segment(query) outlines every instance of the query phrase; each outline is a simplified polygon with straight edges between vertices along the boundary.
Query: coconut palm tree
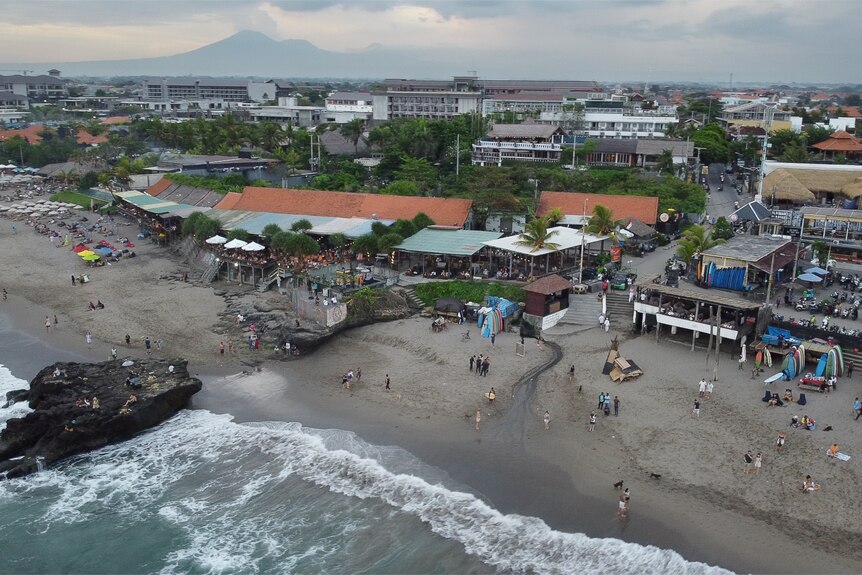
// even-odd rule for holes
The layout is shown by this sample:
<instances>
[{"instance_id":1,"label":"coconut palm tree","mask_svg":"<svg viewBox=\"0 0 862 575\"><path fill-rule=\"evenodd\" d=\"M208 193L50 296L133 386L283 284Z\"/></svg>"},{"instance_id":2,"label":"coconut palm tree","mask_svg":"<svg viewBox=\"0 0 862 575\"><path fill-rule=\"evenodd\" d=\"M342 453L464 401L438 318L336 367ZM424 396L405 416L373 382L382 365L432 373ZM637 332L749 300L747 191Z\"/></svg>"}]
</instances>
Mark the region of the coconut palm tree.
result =
<instances>
[{"instance_id":1,"label":"coconut palm tree","mask_svg":"<svg viewBox=\"0 0 862 575\"><path fill-rule=\"evenodd\" d=\"M364 131L364 124L363 120L357 118L342 125L339 132L354 145L354 155L358 155L358 141L362 138Z\"/></svg>"},{"instance_id":2,"label":"coconut palm tree","mask_svg":"<svg viewBox=\"0 0 862 575\"><path fill-rule=\"evenodd\" d=\"M559 245L549 240L559 232L555 230L551 231L548 230L549 225L547 220L543 218L536 218L527 223L524 227L524 231L519 235L516 244L531 247L530 252L536 252L542 249L548 249L554 251L558 251ZM531 275L533 275L534 258L531 257Z\"/></svg>"},{"instance_id":3,"label":"coconut palm tree","mask_svg":"<svg viewBox=\"0 0 862 575\"><path fill-rule=\"evenodd\" d=\"M560 207L552 207L545 216L550 226L554 226L564 219L565 215Z\"/></svg>"},{"instance_id":4,"label":"coconut palm tree","mask_svg":"<svg viewBox=\"0 0 862 575\"><path fill-rule=\"evenodd\" d=\"M724 239L713 238L711 232L707 232L702 226L695 225L690 227L684 232L677 249L677 253L688 263L696 256L718 245L726 243Z\"/></svg>"},{"instance_id":5,"label":"coconut palm tree","mask_svg":"<svg viewBox=\"0 0 862 575\"><path fill-rule=\"evenodd\" d=\"M622 224L622 220L617 220L613 219L613 215L611 210L605 206L598 204L594 206L589 222L585 227L585 231L599 236L610 235L616 241L614 230Z\"/></svg>"}]
</instances>

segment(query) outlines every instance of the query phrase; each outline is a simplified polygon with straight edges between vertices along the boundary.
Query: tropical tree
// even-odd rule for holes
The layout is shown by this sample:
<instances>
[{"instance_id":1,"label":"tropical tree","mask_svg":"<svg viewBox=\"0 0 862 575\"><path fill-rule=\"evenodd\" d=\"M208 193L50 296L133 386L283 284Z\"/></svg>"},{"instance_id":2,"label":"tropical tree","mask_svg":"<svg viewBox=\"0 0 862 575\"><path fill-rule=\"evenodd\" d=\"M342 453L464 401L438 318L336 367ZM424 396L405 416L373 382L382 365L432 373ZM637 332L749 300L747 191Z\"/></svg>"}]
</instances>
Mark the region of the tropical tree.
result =
<instances>
[{"instance_id":1,"label":"tropical tree","mask_svg":"<svg viewBox=\"0 0 862 575\"><path fill-rule=\"evenodd\" d=\"M434 225L435 223L428 215L423 212L419 212L414 217L412 221L417 231L425 228L431 225Z\"/></svg>"},{"instance_id":2,"label":"tropical tree","mask_svg":"<svg viewBox=\"0 0 862 575\"><path fill-rule=\"evenodd\" d=\"M313 229L313 224L307 219L303 218L296 221L291 225L291 231L296 232L303 232Z\"/></svg>"},{"instance_id":3,"label":"tropical tree","mask_svg":"<svg viewBox=\"0 0 862 575\"><path fill-rule=\"evenodd\" d=\"M297 233L288 233L283 240L282 250L291 255L300 258L318 253L320 249L319 244L311 237L304 233Z\"/></svg>"},{"instance_id":4,"label":"tropical tree","mask_svg":"<svg viewBox=\"0 0 862 575\"><path fill-rule=\"evenodd\" d=\"M536 218L526 224L523 232L519 234L516 244L529 247L531 252L536 252L542 249L548 249L554 251L558 251L559 245L551 241L551 238L559 234L557 230L551 231L548 230L548 221L544 218ZM531 276L533 273L534 258L531 258Z\"/></svg>"},{"instance_id":5,"label":"tropical tree","mask_svg":"<svg viewBox=\"0 0 862 575\"><path fill-rule=\"evenodd\" d=\"M604 236L609 235L614 237L614 230L623 223L622 220L617 220L613 219L611 210L605 206L598 204L594 206L589 222L585 227L585 231L598 236Z\"/></svg>"},{"instance_id":6,"label":"tropical tree","mask_svg":"<svg viewBox=\"0 0 862 575\"><path fill-rule=\"evenodd\" d=\"M549 226L554 226L564 219L565 215L560 207L552 207L545 216L545 218L548 222Z\"/></svg>"},{"instance_id":7,"label":"tropical tree","mask_svg":"<svg viewBox=\"0 0 862 575\"><path fill-rule=\"evenodd\" d=\"M811 158L811 154L808 152L805 144L793 144L785 146L783 154L781 154L780 159L782 162L797 163L803 163L808 162Z\"/></svg>"},{"instance_id":8,"label":"tropical tree","mask_svg":"<svg viewBox=\"0 0 862 575\"><path fill-rule=\"evenodd\" d=\"M261 235L267 239L271 242L276 235L283 231L278 224L270 223L265 226L262 231Z\"/></svg>"},{"instance_id":9,"label":"tropical tree","mask_svg":"<svg viewBox=\"0 0 862 575\"><path fill-rule=\"evenodd\" d=\"M379 243L378 242L378 237L372 233L358 237L354 242L352 246L352 249L355 254L363 254L368 257L378 252Z\"/></svg>"},{"instance_id":10,"label":"tropical tree","mask_svg":"<svg viewBox=\"0 0 862 575\"><path fill-rule=\"evenodd\" d=\"M371 233L378 237L389 233L390 229L388 225L384 223L379 221L374 221L371 226Z\"/></svg>"},{"instance_id":11,"label":"tropical tree","mask_svg":"<svg viewBox=\"0 0 862 575\"><path fill-rule=\"evenodd\" d=\"M250 233L243 229L233 229L228 234L228 239L238 239L247 242L250 240Z\"/></svg>"},{"instance_id":12,"label":"tropical tree","mask_svg":"<svg viewBox=\"0 0 862 575\"><path fill-rule=\"evenodd\" d=\"M400 234L393 232L392 233L388 233L378 238L378 246L379 250L387 252L391 251L394 247L402 243L404 239Z\"/></svg>"},{"instance_id":13,"label":"tropical tree","mask_svg":"<svg viewBox=\"0 0 862 575\"><path fill-rule=\"evenodd\" d=\"M328 245L333 248L339 248L345 245L348 240L346 236L342 233L334 233L328 236L327 241Z\"/></svg>"},{"instance_id":14,"label":"tropical tree","mask_svg":"<svg viewBox=\"0 0 862 575\"><path fill-rule=\"evenodd\" d=\"M362 138L364 130L364 123L362 119L356 118L342 125L339 132L354 145L354 154L358 154L358 141Z\"/></svg>"},{"instance_id":15,"label":"tropical tree","mask_svg":"<svg viewBox=\"0 0 862 575\"><path fill-rule=\"evenodd\" d=\"M714 238L711 232L706 231L704 227L697 225L693 225L684 231L683 236L678 245L677 252L687 263L696 256L718 245L726 243L724 239Z\"/></svg>"},{"instance_id":16,"label":"tropical tree","mask_svg":"<svg viewBox=\"0 0 862 575\"><path fill-rule=\"evenodd\" d=\"M818 240L811 243L811 249L814 256L816 257L818 266L825 269L828 265L829 247L825 242Z\"/></svg>"},{"instance_id":17,"label":"tropical tree","mask_svg":"<svg viewBox=\"0 0 862 575\"><path fill-rule=\"evenodd\" d=\"M392 229L393 232L399 235L403 238L409 237L415 234L417 230L415 226L412 221L404 219L399 219L393 224Z\"/></svg>"},{"instance_id":18,"label":"tropical tree","mask_svg":"<svg viewBox=\"0 0 862 575\"><path fill-rule=\"evenodd\" d=\"M731 224L724 216L720 216L716 221L711 231L712 238L726 240L734 236L734 232Z\"/></svg>"},{"instance_id":19,"label":"tropical tree","mask_svg":"<svg viewBox=\"0 0 862 575\"><path fill-rule=\"evenodd\" d=\"M673 151L670 149L665 149L657 156L656 167L659 172L665 174L675 174L675 169L673 161Z\"/></svg>"}]
</instances>

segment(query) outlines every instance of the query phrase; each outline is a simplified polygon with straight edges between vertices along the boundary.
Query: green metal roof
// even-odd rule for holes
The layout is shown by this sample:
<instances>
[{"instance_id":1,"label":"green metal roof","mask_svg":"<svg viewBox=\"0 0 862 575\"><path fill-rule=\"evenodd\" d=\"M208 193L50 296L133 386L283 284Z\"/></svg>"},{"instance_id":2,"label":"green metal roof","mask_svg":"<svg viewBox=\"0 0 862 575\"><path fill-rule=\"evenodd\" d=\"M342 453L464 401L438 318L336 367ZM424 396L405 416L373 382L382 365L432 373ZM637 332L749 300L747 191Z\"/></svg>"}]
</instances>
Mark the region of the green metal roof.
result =
<instances>
[{"instance_id":1,"label":"green metal roof","mask_svg":"<svg viewBox=\"0 0 862 575\"><path fill-rule=\"evenodd\" d=\"M500 238L503 234L499 232L493 232L470 230L460 230L425 228L402 242L395 248L402 251L457 256L469 256L474 254L484 247L483 242L489 241Z\"/></svg>"}]
</instances>

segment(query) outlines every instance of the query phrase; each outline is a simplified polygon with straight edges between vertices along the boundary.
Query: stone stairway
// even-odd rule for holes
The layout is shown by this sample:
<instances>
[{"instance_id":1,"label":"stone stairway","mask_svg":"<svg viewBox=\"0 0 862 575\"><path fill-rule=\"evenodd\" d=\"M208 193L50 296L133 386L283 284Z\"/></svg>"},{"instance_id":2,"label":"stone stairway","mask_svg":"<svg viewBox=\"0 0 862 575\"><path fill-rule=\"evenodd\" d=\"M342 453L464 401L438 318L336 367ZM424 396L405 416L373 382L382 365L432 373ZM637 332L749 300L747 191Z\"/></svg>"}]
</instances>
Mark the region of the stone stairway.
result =
<instances>
[{"instance_id":1,"label":"stone stairway","mask_svg":"<svg viewBox=\"0 0 862 575\"><path fill-rule=\"evenodd\" d=\"M400 292L405 298L408 302L409 305L413 308L421 310L427 307L423 301L415 294L415 285L410 285L410 286L398 288Z\"/></svg>"},{"instance_id":2,"label":"stone stairway","mask_svg":"<svg viewBox=\"0 0 862 575\"><path fill-rule=\"evenodd\" d=\"M572 295L569 299L569 307L564 316L559 320L558 324L564 324L586 326L591 327L593 326L598 327L598 318L602 311L602 305L597 299L595 294L585 294L583 295Z\"/></svg>"},{"instance_id":3,"label":"stone stairway","mask_svg":"<svg viewBox=\"0 0 862 575\"><path fill-rule=\"evenodd\" d=\"M258 287L258 291L262 293L267 291L271 285L275 282L280 278L283 279L285 276L285 271L281 268L276 268L268 277L263 279L260 283Z\"/></svg>"},{"instance_id":4,"label":"stone stairway","mask_svg":"<svg viewBox=\"0 0 862 575\"><path fill-rule=\"evenodd\" d=\"M629 296L627 291L618 291L610 290L607 295L607 312L612 325L617 328L627 328L631 326L634 308L634 304L628 301Z\"/></svg>"}]
</instances>

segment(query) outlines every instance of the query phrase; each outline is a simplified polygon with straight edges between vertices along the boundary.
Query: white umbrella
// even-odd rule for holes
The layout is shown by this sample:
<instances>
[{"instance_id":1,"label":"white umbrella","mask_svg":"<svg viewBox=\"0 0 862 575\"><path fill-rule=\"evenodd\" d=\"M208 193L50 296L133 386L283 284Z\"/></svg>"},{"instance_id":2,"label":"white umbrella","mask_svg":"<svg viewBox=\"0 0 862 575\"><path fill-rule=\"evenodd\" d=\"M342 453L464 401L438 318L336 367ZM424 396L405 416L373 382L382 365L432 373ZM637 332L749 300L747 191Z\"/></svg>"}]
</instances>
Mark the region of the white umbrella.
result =
<instances>
[{"instance_id":1,"label":"white umbrella","mask_svg":"<svg viewBox=\"0 0 862 575\"><path fill-rule=\"evenodd\" d=\"M224 247L227 249L231 249L240 248L248 244L246 242L239 239L233 239L225 244Z\"/></svg>"},{"instance_id":2,"label":"white umbrella","mask_svg":"<svg viewBox=\"0 0 862 575\"><path fill-rule=\"evenodd\" d=\"M46 213L48 214L46 215L51 216L58 216L59 214L59 212L55 211L50 211Z\"/></svg>"},{"instance_id":3,"label":"white umbrella","mask_svg":"<svg viewBox=\"0 0 862 575\"><path fill-rule=\"evenodd\" d=\"M219 235L215 235L205 240L205 243L212 245L223 244L227 242L227 239Z\"/></svg>"},{"instance_id":4,"label":"white umbrella","mask_svg":"<svg viewBox=\"0 0 862 575\"><path fill-rule=\"evenodd\" d=\"M256 251L260 251L265 249L265 246L255 243L257 242L252 242L247 244L241 248L244 251L250 251L248 252Z\"/></svg>"}]
</instances>

